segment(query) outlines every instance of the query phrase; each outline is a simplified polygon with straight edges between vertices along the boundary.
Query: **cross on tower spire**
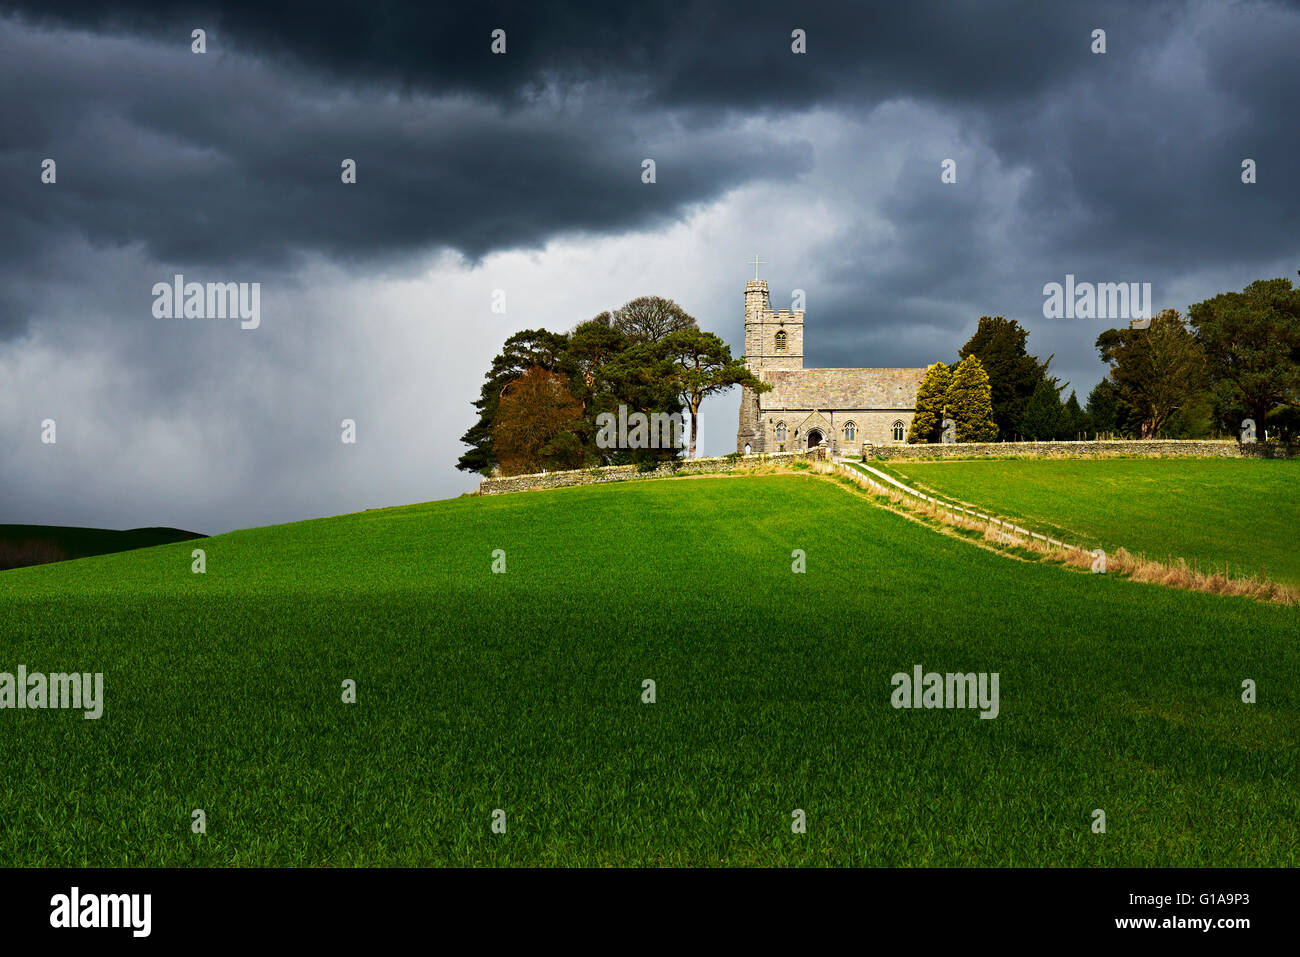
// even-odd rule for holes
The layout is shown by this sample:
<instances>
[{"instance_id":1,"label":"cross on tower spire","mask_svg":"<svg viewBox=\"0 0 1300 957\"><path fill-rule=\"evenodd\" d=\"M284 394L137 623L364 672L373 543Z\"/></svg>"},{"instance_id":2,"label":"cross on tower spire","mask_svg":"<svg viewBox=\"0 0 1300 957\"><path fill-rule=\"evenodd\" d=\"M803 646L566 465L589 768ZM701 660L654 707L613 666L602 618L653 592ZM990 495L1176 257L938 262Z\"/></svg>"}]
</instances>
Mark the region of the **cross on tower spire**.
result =
<instances>
[{"instance_id":1,"label":"cross on tower spire","mask_svg":"<svg viewBox=\"0 0 1300 957\"><path fill-rule=\"evenodd\" d=\"M759 280L758 271L758 266L762 264L767 264L766 261L763 261L758 258L758 254L756 252L754 260L747 263L755 266L755 281Z\"/></svg>"}]
</instances>

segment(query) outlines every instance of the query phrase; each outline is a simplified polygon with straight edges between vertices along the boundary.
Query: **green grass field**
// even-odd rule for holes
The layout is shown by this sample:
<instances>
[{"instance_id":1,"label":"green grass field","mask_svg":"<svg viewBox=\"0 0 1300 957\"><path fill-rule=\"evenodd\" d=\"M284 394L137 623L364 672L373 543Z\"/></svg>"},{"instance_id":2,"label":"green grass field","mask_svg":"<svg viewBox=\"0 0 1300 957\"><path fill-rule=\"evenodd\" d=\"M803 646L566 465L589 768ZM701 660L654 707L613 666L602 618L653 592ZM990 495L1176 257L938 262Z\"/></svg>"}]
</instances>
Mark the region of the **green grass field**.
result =
<instances>
[{"instance_id":1,"label":"green grass field","mask_svg":"<svg viewBox=\"0 0 1300 957\"><path fill-rule=\"evenodd\" d=\"M1223 570L1226 563L1235 574L1259 575L1262 566L1273 580L1300 585L1300 460L1210 459L1117 459L1007 459L868 463L935 495L972 505L1073 543L1112 551L1119 547L1163 560L1169 555L1196 561L1201 569Z\"/></svg>"},{"instance_id":2,"label":"green grass field","mask_svg":"<svg viewBox=\"0 0 1300 957\"><path fill-rule=\"evenodd\" d=\"M454 500L220 535L209 539L0 574L0 671L104 671L106 706L97 722L68 711L0 710L0 863L7 865L662 865L1294 865L1300 862L1300 682L1297 609L1152 586L1010 559L921 526L823 478L783 475L667 480ZM974 710L894 710L890 677L919 663L927 670L1000 673L1000 717L983 721ZM190 572L193 546L207 550L207 574ZM1259 704L1242 704L1241 682L1258 682ZM341 703L341 682L356 679L358 703ZM194 808L207 812L207 834L190 832ZM792 810L807 812L807 834L791 833ZM806 574L792 574L792 549L806 551ZM645 678L657 682L657 703L640 701ZM491 573L493 549L506 551L506 573ZM1107 813L1106 834L1089 829L1096 808ZM506 811L506 834L490 830L496 808Z\"/></svg>"}]
</instances>

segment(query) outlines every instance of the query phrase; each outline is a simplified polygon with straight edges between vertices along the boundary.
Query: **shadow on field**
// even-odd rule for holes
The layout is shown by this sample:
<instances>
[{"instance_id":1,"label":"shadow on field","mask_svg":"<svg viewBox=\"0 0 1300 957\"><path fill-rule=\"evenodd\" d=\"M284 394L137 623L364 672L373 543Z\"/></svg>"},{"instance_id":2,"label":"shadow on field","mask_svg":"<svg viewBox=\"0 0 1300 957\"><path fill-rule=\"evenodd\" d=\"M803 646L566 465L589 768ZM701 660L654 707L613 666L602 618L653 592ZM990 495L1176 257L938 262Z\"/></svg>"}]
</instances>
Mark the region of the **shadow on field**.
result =
<instances>
[{"instance_id":1,"label":"shadow on field","mask_svg":"<svg viewBox=\"0 0 1300 957\"><path fill-rule=\"evenodd\" d=\"M179 529L161 527L119 530L53 526L0 525L0 571L118 552L208 537L201 534Z\"/></svg>"}]
</instances>

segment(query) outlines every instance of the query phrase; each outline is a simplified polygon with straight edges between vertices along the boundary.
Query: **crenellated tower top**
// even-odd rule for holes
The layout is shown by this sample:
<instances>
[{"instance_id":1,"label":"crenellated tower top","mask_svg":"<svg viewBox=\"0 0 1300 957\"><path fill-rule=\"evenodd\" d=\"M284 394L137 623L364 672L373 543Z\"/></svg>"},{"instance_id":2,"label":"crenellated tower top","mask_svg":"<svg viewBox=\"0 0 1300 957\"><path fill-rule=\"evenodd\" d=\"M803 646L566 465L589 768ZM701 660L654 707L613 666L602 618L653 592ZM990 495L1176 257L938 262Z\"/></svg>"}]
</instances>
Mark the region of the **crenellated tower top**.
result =
<instances>
[{"instance_id":1,"label":"crenellated tower top","mask_svg":"<svg viewBox=\"0 0 1300 957\"><path fill-rule=\"evenodd\" d=\"M803 310L782 309L776 312L771 308L768 281L756 278L745 282L745 349L746 363L750 370L761 376L765 370L796 370L803 368ZM757 265L763 262L756 257L752 264Z\"/></svg>"}]
</instances>

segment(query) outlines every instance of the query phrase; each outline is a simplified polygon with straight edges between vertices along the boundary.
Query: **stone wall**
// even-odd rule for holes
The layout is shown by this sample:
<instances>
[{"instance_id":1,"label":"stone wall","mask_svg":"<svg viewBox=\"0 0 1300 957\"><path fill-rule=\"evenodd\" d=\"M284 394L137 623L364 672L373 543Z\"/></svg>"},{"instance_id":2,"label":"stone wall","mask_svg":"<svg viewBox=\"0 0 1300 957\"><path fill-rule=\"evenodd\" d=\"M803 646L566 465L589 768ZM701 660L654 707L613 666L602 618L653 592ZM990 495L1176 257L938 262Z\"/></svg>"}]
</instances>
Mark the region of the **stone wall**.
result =
<instances>
[{"instance_id":1,"label":"stone wall","mask_svg":"<svg viewBox=\"0 0 1300 957\"><path fill-rule=\"evenodd\" d=\"M1003 457L1249 457L1284 458L1300 457L1300 447L1266 443L1243 445L1232 439L1220 440L1073 441L927 444L873 447L866 458L884 460L905 459Z\"/></svg>"},{"instance_id":2,"label":"stone wall","mask_svg":"<svg viewBox=\"0 0 1300 957\"><path fill-rule=\"evenodd\" d=\"M824 447L804 451L697 459L663 463L644 473L639 465L620 465L577 470L486 478L480 483L479 494L491 494L635 480L720 472L741 471L764 465L789 464L796 460L826 461L827 451Z\"/></svg>"},{"instance_id":3,"label":"stone wall","mask_svg":"<svg viewBox=\"0 0 1300 957\"><path fill-rule=\"evenodd\" d=\"M880 446L869 451L868 460L985 457L1242 457L1300 458L1300 447L1265 443L1242 445L1233 440L1151 440L1143 441L972 443ZM646 473L636 464L482 479L479 494L488 494L721 472L742 471L764 465L787 465L797 460L826 461L828 449L822 446L813 450L685 460L661 464Z\"/></svg>"}]
</instances>

